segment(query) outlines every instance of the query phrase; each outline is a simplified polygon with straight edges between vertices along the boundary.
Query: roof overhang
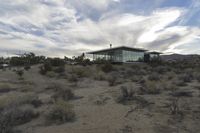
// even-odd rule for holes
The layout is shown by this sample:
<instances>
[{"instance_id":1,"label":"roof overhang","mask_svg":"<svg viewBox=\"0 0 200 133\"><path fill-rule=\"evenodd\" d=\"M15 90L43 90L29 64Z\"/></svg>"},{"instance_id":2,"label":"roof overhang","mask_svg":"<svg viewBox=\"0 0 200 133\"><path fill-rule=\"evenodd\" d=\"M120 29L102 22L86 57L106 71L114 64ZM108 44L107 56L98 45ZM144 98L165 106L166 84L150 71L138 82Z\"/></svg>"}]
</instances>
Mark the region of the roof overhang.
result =
<instances>
[{"instance_id":1,"label":"roof overhang","mask_svg":"<svg viewBox=\"0 0 200 133\"><path fill-rule=\"evenodd\" d=\"M96 51L87 52L87 54L96 54L104 52L111 52L115 50L127 50L131 51L144 52L149 51L141 48L134 48L125 46L121 46L119 47L104 49Z\"/></svg>"}]
</instances>

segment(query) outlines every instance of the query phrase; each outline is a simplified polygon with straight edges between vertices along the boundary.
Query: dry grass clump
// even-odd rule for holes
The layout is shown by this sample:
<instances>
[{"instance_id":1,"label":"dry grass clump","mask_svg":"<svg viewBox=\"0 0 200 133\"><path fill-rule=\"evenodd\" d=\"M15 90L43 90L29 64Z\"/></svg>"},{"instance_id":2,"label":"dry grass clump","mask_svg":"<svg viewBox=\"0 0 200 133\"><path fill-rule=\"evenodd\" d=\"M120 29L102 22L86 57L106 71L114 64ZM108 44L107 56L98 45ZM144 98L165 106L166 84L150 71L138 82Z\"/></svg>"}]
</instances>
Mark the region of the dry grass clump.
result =
<instances>
[{"instance_id":1,"label":"dry grass clump","mask_svg":"<svg viewBox=\"0 0 200 133\"><path fill-rule=\"evenodd\" d=\"M26 123L30 121L38 116L38 113L35 113L32 107L28 106L23 106L25 107L17 107L7 108L0 112L0 132L3 133L12 133L14 132L13 129L14 126L21 125Z\"/></svg>"},{"instance_id":2,"label":"dry grass clump","mask_svg":"<svg viewBox=\"0 0 200 133\"><path fill-rule=\"evenodd\" d=\"M46 122L51 124L52 123L60 124L73 121L75 118L75 113L73 109L73 106L67 102L62 100L58 100L60 101L57 101L46 115Z\"/></svg>"},{"instance_id":3,"label":"dry grass clump","mask_svg":"<svg viewBox=\"0 0 200 133\"><path fill-rule=\"evenodd\" d=\"M140 93L143 94L160 94L160 93L163 88L161 84L162 83L159 83L155 81L150 81L148 80L144 82L142 88L141 86Z\"/></svg>"}]
</instances>

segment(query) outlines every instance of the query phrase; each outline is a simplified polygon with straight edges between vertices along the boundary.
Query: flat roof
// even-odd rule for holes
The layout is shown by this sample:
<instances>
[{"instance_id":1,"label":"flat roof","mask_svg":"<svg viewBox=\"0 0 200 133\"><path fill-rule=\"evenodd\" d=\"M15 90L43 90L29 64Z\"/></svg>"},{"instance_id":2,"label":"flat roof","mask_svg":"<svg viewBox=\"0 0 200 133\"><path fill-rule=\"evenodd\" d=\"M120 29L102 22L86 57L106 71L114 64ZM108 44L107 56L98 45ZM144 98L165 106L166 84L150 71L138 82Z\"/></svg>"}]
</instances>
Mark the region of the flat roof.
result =
<instances>
[{"instance_id":1,"label":"flat roof","mask_svg":"<svg viewBox=\"0 0 200 133\"><path fill-rule=\"evenodd\" d=\"M153 54L163 54L163 53L155 51L151 51L146 53Z\"/></svg>"},{"instance_id":2,"label":"flat roof","mask_svg":"<svg viewBox=\"0 0 200 133\"><path fill-rule=\"evenodd\" d=\"M87 52L87 54L97 54L98 53L111 51L120 49L125 50L133 51L144 52L149 51L141 48L136 48L124 46L119 46L121 47L117 47L105 49L95 51Z\"/></svg>"}]
</instances>

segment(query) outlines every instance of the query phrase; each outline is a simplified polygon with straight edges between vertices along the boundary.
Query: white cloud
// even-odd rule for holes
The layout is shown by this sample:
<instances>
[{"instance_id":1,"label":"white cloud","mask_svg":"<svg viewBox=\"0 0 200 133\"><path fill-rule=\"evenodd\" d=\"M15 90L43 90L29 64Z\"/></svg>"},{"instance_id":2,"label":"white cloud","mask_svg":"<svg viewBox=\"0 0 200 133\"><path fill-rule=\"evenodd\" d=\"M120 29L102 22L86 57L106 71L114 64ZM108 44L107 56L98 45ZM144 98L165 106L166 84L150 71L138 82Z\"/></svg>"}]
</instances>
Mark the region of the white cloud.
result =
<instances>
[{"instance_id":1,"label":"white cloud","mask_svg":"<svg viewBox=\"0 0 200 133\"><path fill-rule=\"evenodd\" d=\"M173 51L179 52L181 45L185 45L191 43L191 47L194 40L200 36L200 29L196 27L197 28L186 26L176 26L172 24L179 20L185 12L187 10L180 8L164 8L156 10L149 15L140 15L126 12L124 13L111 13L109 12L103 13L109 6L113 2L120 2L122 1L110 0L68 0L18 0L14 1L8 0L0 0L0 3L4 3L0 7L0 51L7 51L18 52L19 50L26 51L31 51L50 56L62 56L66 55L70 56L79 54L83 52L109 47L110 42L115 46L125 45L135 47L143 47L151 50L155 49L168 52ZM83 8L83 9L91 7L102 12L101 16L97 21L90 18L83 18L78 14L80 14L74 4L79 7ZM186 52L186 50L181 50Z\"/></svg>"}]
</instances>

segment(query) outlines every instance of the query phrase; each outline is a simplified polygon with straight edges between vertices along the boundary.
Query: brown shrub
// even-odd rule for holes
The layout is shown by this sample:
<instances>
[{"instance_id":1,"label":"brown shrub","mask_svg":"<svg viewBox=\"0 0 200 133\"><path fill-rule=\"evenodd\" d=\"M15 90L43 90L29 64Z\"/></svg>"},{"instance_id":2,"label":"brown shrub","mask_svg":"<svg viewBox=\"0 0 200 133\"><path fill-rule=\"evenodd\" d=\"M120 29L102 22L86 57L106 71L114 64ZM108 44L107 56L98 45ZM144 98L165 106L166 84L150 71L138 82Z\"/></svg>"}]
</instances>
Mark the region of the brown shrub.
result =
<instances>
[{"instance_id":1,"label":"brown shrub","mask_svg":"<svg viewBox=\"0 0 200 133\"><path fill-rule=\"evenodd\" d=\"M142 89L141 87L141 92L139 93L144 94L160 94L161 90L162 89L163 89L160 83L153 81L146 81L143 85Z\"/></svg>"},{"instance_id":2,"label":"brown shrub","mask_svg":"<svg viewBox=\"0 0 200 133\"><path fill-rule=\"evenodd\" d=\"M0 113L0 132L3 133L12 133L13 131L13 127L19 125L24 124L30 121L38 116L38 113L35 113L32 108L28 106L29 107L18 107L6 108L1 112Z\"/></svg>"},{"instance_id":3,"label":"brown shrub","mask_svg":"<svg viewBox=\"0 0 200 133\"><path fill-rule=\"evenodd\" d=\"M51 123L49 124L54 123L61 124L66 122L70 122L74 120L75 118L75 113L73 109L73 106L70 104L64 101L60 100L61 101L56 102L53 106L51 110L46 114L46 119L47 123Z\"/></svg>"},{"instance_id":4,"label":"brown shrub","mask_svg":"<svg viewBox=\"0 0 200 133\"><path fill-rule=\"evenodd\" d=\"M74 98L74 94L71 89L58 89L52 97L56 102L58 99L62 99L62 100L66 101L70 100Z\"/></svg>"}]
</instances>

